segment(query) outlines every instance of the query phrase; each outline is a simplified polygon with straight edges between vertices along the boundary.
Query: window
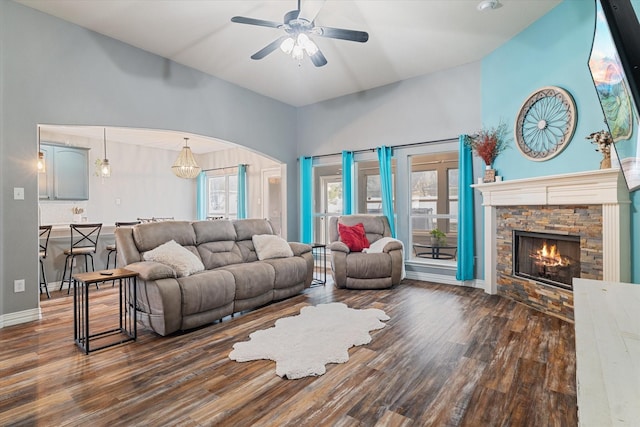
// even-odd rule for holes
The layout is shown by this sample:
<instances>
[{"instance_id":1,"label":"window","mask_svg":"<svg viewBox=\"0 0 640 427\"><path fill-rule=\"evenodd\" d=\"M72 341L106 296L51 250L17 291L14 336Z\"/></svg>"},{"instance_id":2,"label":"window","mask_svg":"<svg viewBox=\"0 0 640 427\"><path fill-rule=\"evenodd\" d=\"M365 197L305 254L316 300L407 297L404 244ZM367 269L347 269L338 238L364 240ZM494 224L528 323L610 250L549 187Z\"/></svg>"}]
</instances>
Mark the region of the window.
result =
<instances>
[{"instance_id":1,"label":"window","mask_svg":"<svg viewBox=\"0 0 640 427\"><path fill-rule=\"evenodd\" d=\"M357 212L360 213L382 215L382 202L379 164L376 160L372 162L360 162L356 163L358 172L357 178L358 194ZM392 178L392 196L393 202L395 205L395 159L392 159L392 169L393 173Z\"/></svg>"},{"instance_id":2,"label":"window","mask_svg":"<svg viewBox=\"0 0 640 427\"><path fill-rule=\"evenodd\" d=\"M457 242L458 176L458 154L454 152L411 156L411 222L410 220L412 245L419 244L430 244L431 236L431 230L438 229L446 233L446 246L455 246ZM412 258L429 258L429 255L415 256L415 249L412 253ZM450 252L455 254L455 248ZM426 251L427 255L433 252Z\"/></svg>"},{"instance_id":3,"label":"window","mask_svg":"<svg viewBox=\"0 0 640 427\"><path fill-rule=\"evenodd\" d=\"M222 216L229 219L236 219L237 215L238 179L236 174L213 176L208 177L208 216Z\"/></svg>"}]
</instances>

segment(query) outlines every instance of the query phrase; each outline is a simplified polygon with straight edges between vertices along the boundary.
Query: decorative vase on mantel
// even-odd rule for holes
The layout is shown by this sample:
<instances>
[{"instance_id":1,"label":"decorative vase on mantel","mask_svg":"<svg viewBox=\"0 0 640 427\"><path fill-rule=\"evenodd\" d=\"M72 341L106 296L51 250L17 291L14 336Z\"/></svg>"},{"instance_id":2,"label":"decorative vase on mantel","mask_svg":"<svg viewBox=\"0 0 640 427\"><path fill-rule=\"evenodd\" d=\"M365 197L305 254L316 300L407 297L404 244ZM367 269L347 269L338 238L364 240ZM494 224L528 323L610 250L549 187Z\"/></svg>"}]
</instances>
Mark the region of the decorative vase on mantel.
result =
<instances>
[{"instance_id":1,"label":"decorative vase on mantel","mask_svg":"<svg viewBox=\"0 0 640 427\"><path fill-rule=\"evenodd\" d=\"M491 167L491 165L485 165L485 172L483 180L484 183L496 182L496 170Z\"/></svg>"}]
</instances>

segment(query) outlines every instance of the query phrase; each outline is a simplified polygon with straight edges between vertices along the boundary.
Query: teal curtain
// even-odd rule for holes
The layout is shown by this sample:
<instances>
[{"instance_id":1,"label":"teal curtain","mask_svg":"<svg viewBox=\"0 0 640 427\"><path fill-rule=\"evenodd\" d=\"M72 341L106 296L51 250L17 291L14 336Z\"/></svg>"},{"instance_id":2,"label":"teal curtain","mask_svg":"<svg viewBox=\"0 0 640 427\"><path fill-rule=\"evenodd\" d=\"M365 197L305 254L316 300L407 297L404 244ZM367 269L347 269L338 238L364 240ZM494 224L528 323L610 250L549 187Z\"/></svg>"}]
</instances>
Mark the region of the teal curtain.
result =
<instances>
[{"instance_id":1,"label":"teal curtain","mask_svg":"<svg viewBox=\"0 0 640 427\"><path fill-rule=\"evenodd\" d=\"M342 215L350 215L354 213L353 206L353 178L354 156L353 152L349 151L342 151L342 170L343 204Z\"/></svg>"},{"instance_id":2,"label":"teal curtain","mask_svg":"<svg viewBox=\"0 0 640 427\"><path fill-rule=\"evenodd\" d=\"M458 247L458 258L456 274L456 279L461 281L474 279L474 260L475 256L474 249L474 204L473 197L474 195L472 186L473 182L472 153L471 149L466 142L469 137L466 135L459 136L459 172L458 229L457 245Z\"/></svg>"},{"instance_id":3,"label":"teal curtain","mask_svg":"<svg viewBox=\"0 0 640 427\"><path fill-rule=\"evenodd\" d=\"M197 192L196 199L197 219L202 220L206 219L207 211L207 200L206 187L207 179L206 174L203 170L197 177Z\"/></svg>"},{"instance_id":4,"label":"teal curtain","mask_svg":"<svg viewBox=\"0 0 640 427\"><path fill-rule=\"evenodd\" d=\"M299 240L304 243L313 243L313 214L312 210L313 202L313 188L312 157L299 157L300 171L300 221L300 233Z\"/></svg>"},{"instance_id":5,"label":"teal curtain","mask_svg":"<svg viewBox=\"0 0 640 427\"><path fill-rule=\"evenodd\" d=\"M247 197L246 168L246 164L238 164L238 176L237 183L238 187L237 192L237 219L243 219L247 218Z\"/></svg>"},{"instance_id":6,"label":"teal curtain","mask_svg":"<svg viewBox=\"0 0 640 427\"><path fill-rule=\"evenodd\" d=\"M388 218L392 236L394 239L396 237L393 204L393 181L391 159L392 161L392 151L391 147L385 146L377 147L377 152L380 170L380 182L383 214Z\"/></svg>"}]
</instances>

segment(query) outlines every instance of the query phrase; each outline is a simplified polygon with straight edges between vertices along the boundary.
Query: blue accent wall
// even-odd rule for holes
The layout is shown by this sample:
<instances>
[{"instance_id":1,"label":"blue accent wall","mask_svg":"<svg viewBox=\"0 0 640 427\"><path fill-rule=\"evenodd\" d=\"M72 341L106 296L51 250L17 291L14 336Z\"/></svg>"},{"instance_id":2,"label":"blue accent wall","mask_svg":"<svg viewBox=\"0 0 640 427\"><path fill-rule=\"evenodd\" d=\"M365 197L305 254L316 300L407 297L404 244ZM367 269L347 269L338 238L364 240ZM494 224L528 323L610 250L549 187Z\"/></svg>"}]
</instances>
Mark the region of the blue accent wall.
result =
<instances>
[{"instance_id":1,"label":"blue accent wall","mask_svg":"<svg viewBox=\"0 0 640 427\"><path fill-rule=\"evenodd\" d=\"M494 167L505 180L595 170L599 168L601 155L585 137L591 133L605 128L604 118L588 67L588 61L592 43L595 19L595 1L583 0L579 1L565 0L546 15L489 55L482 62L482 120L484 126L496 126L501 120L507 123L512 131L518 113L522 104L531 93L544 86L558 86L568 91L573 97L576 105L578 120L574 136L563 152L548 161L531 161L524 157L512 141L511 146L497 158ZM631 195L632 237L640 231L640 197L637 192ZM640 239L632 239L631 265L637 265L640 250ZM636 266L631 272L633 283L640 283L640 267ZM633 0L634 5L638 7L640 0Z\"/></svg>"}]
</instances>

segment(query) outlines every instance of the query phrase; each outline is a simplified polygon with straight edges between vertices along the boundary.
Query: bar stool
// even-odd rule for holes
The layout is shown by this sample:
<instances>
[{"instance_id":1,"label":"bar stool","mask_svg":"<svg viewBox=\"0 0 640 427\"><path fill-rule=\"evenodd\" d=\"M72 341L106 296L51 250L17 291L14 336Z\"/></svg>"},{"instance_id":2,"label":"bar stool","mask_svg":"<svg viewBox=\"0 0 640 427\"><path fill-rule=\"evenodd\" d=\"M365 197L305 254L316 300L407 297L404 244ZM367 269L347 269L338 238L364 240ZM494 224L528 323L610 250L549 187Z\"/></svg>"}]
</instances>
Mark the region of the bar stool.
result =
<instances>
[{"instance_id":1,"label":"bar stool","mask_svg":"<svg viewBox=\"0 0 640 427\"><path fill-rule=\"evenodd\" d=\"M65 263L60 289L61 291L65 282L69 283L68 293L70 292L73 270L73 262L77 256L84 256L85 266L85 271L88 271L88 257L91 258L92 266L92 271L95 271L93 255L96 253L97 245L102 225L100 222L93 224L70 224L71 238L71 243L70 248L63 251L66 256ZM67 269L70 271L67 278Z\"/></svg>"},{"instance_id":2,"label":"bar stool","mask_svg":"<svg viewBox=\"0 0 640 427\"><path fill-rule=\"evenodd\" d=\"M117 250L115 242L113 244L109 244L105 247L108 252L106 267L108 270L110 263L111 255L114 254L114 259L113 268L116 268L117 264ZM116 222L115 225L116 228L123 227L128 227L136 225L141 223L141 221L132 221L130 222Z\"/></svg>"},{"instance_id":3,"label":"bar stool","mask_svg":"<svg viewBox=\"0 0 640 427\"><path fill-rule=\"evenodd\" d=\"M48 243L52 227L51 225L41 225L39 228L39 259L41 270L39 287L40 289L40 294L42 294L43 288L46 292L47 298L50 298L50 294L48 290L48 282L46 278L45 270L43 262L43 259L46 259L48 247Z\"/></svg>"}]
</instances>

